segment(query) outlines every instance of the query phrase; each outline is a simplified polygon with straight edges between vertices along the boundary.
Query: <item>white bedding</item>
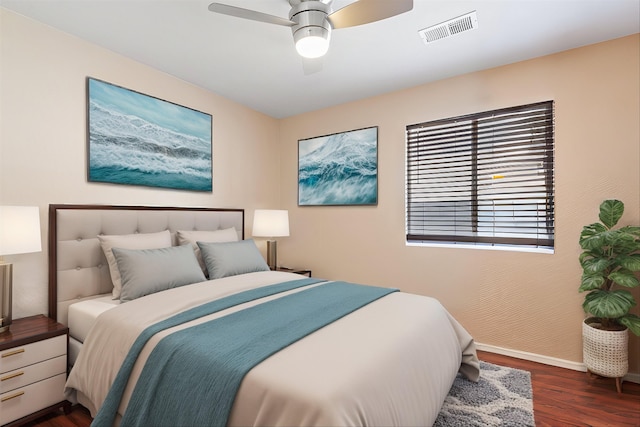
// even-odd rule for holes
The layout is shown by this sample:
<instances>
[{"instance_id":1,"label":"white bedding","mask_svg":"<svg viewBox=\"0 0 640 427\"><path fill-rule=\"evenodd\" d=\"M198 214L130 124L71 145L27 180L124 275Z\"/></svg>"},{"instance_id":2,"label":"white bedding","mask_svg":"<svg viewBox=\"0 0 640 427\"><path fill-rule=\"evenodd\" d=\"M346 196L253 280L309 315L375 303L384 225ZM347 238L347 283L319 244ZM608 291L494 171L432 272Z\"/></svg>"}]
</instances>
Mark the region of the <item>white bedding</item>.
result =
<instances>
[{"instance_id":1,"label":"white bedding","mask_svg":"<svg viewBox=\"0 0 640 427\"><path fill-rule=\"evenodd\" d=\"M120 305L120 300L114 300L111 293L101 295L75 303L69 306L68 313L69 340L68 357L68 362L70 366L74 365L81 350L84 341L93 324L99 315L105 311Z\"/></svg>"},{"instance_id":2,"label":"white bedding","mask_svg":"<svg viewBox=\"0 0 640 427\"><path fill-rule=\"evenodd\" d=\"M83 343L95 321L100 314L119 305L121 301L113 299L111 294L104 294L91 299L84 300L80 302L70 305L68 311L68 324L70 337L82 343Z\"/></svg>"},{"instance_id":3,"label":"white bedding","mask_svg":"<svg viewBox=\"0 0 640 427\"><path fill-rule=\"evenodd\" d=\"M432 425L459 369L476 381L479 372L474 343L471 337L446 311L436 299L396 292L378 300L306 337L269 358L250 371L241 383L229 421L230 426L252 425ZM139 333L149 325L196 305L255 287L296 279L301 276L282 272L261 272L229 277L168 290L134 300L105 311L96 319L84 342L83 348L70 374L66 389L67 396L73 400L77 397L94 415L101 405L129 349ZM160 339L176 330L259 303L254 301L157 334L147 343L134 369L118 412L123 414L145 360Z\"/></svg>"}]
</instances>

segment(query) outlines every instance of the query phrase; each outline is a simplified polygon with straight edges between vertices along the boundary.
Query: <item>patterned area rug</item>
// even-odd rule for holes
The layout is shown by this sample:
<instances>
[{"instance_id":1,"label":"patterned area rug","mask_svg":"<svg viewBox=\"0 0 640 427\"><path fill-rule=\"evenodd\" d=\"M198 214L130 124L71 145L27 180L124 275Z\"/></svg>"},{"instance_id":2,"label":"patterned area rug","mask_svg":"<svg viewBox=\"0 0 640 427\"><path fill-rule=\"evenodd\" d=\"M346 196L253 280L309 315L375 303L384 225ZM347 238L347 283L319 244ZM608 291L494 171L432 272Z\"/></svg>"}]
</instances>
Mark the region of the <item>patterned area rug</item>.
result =
<instances>
[{"instance_id":1,"label":"patterned area rug","mask_svg":"<svg viewBox=\"0 0 640 427\"><path fill-rule=\"evenodd\" d=\"M481 369L481 377L478 383L474 383L465 379L460 375L456 378L452 387L435 422L433 427L470 427L503 426L522 427L535 426L533 411L532 390L530 372L500 366L480 361Z\"/></svg>"}]
</instances>

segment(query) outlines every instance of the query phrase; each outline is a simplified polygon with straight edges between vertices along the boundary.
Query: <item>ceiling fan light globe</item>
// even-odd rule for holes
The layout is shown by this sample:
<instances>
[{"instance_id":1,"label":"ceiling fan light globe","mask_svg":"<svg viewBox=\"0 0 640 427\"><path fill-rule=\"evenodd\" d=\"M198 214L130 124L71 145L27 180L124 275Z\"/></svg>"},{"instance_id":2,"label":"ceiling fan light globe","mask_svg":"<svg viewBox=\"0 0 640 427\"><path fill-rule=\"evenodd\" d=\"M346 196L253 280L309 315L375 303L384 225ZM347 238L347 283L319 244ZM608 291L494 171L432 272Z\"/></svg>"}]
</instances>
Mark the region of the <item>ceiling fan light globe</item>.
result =
<instances>
[{"instance_id":1,"label":"ceiling fan light globe","mask_svg":"<svg viewBox=\"0 0 640 427\"><path fill-rule=\"evenodd\" d=\"M329 40L321 36L315 36L311 35L299 39L296 43L296 49L299 55L305 58L313 59L314 58L318 58L323 56L327 53L329 46Z\"/></svg>"}]
</instances>

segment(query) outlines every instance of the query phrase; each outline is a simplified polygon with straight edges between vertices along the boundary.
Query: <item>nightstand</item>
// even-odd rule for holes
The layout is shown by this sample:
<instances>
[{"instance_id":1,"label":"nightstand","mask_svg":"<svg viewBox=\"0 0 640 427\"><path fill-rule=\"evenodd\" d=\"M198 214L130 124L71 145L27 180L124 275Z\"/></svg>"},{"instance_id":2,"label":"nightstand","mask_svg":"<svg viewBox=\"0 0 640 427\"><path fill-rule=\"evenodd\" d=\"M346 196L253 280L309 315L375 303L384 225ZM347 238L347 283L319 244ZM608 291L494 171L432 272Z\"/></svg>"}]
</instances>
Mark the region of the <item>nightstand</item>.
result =
<instances>
[{"instance_id":1,"label":"nightstand","mask_svg":"<svg viewBox=\"0 0 640 427\"><path fill-rule=\"evenodd\" d=\"M71 405L65 399L63 393L67 375L67 360L68 328L43 315L38 315L14 320L8 332L0 335L0 425L17 426L39 417L46 413L62 407L66 409Z\"/></svg>"},{"instance_id":2,"label":"nightstand","mask_svg":"<svg viewBox=\"0 0 640 427\"><path fill-rule=\"evenodd\" d=\"M277 271L289 272L304 275L305 275L311 278L312 274L311 270L294 268L281 267L278 267L274 270Z\"/></svg>"}]
</instances>

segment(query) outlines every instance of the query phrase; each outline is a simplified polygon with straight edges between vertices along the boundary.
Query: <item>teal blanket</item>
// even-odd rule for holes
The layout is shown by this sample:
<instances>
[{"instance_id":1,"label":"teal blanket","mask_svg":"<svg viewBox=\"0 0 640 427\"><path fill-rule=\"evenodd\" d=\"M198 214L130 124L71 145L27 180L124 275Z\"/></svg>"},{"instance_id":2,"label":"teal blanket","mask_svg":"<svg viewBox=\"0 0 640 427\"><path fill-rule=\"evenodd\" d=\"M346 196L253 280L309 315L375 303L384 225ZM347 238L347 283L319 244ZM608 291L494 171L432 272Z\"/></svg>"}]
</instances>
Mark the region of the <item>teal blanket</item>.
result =
<instances>
[{"instance_id":1,"label":"teal blanket","mask_svg":"<svg viewBox=\"0 0 640 427\"><path fill-rule=\"evenodd\" d=\"M396 290L338 282L333 282L286 296L174 333L160 341L151 354L139 379L123 418L122 425L187 426L226 426L237 391L244 376L256 365L278 351L330 323Z\"/></svg>"},{"instance_id":2,"label":"teal blanket","mask_svg":"<svg viewBox=\"0 0 640 427\"><path fill-rule=\"evenodd\" d=\"M140 353L147 342L153 335L164 330L231 307L271 295L324 281L320 279L312 279L308 278L290 281L241 292L190 309L155 324L145 329L138 337L129 351L114 381L104 402L91 425L93 427L111 427L114 423L119 405L131 372Z\"/></svg>"}]
</instances>

